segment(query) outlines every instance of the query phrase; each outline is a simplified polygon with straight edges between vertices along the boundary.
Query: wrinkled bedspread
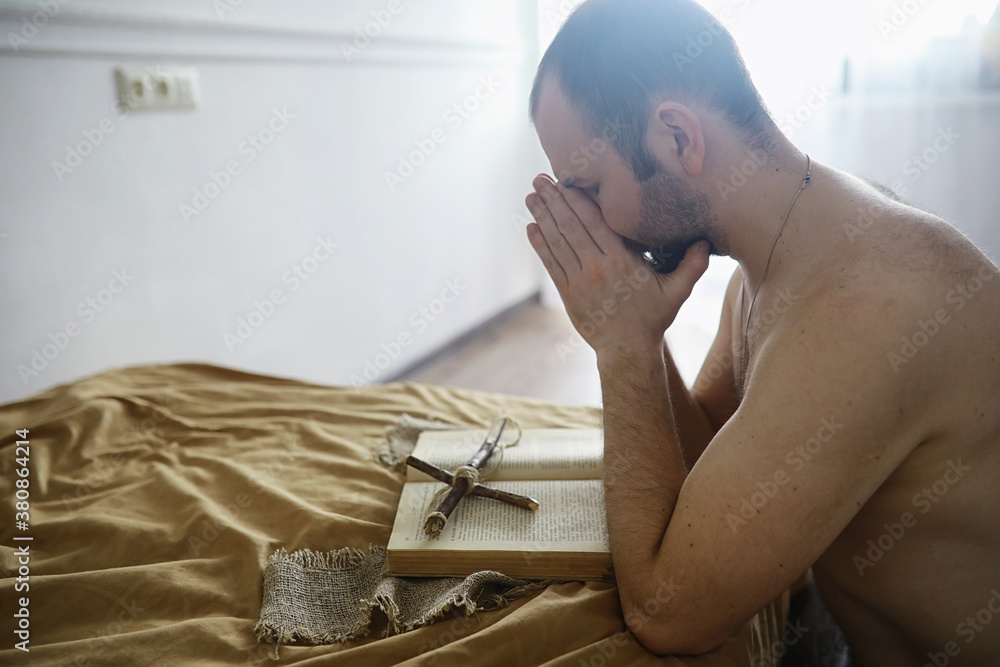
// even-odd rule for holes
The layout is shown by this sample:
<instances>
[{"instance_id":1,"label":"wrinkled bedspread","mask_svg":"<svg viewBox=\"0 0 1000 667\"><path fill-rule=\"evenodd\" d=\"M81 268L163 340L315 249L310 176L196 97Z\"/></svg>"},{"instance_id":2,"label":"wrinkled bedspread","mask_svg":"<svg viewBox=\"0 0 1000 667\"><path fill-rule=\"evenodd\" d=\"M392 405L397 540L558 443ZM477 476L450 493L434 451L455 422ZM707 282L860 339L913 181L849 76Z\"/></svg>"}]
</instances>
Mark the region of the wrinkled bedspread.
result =
<instances>
[{"instance_id":1,"label":"wrinkled bedspread","mask_svg":"<svg viewBox=\"0 0 1000 667\"><path fill-rule=\"evenodd\" d=\"M558 583L475 617L454 616L402 635L378 638L378 619L369 637L334 646L281 646L278 663L272 662L273 646L256 642L253 629L260 611L262 576L268 557L278 548L324 550L387 544L403 479L375 462L371 453L383 442L385 428L402 414L471 426L486 426L503 411L515 415L525 427L600 427L600 409L445 387L400 382L363 388L319 386L195 363L115 370L55 388L28 399L0 407L0 497L4 498L0 531L1 664L44 665L552 665L748 665L749 626L712 654L694 658L658 658L643 650L626 628L614 584L591 582ZM27 531L14 525L15 429L30 429L30 519ZM13 602L27 595L30 604L30 654L15 649ZM19 568L14 548L29 545L29 591L15 591ZM768 608L771 629L784 623L788 594ZM13 535L30 536L32 541L14 542Z\"/></svg>"}]
</instances>

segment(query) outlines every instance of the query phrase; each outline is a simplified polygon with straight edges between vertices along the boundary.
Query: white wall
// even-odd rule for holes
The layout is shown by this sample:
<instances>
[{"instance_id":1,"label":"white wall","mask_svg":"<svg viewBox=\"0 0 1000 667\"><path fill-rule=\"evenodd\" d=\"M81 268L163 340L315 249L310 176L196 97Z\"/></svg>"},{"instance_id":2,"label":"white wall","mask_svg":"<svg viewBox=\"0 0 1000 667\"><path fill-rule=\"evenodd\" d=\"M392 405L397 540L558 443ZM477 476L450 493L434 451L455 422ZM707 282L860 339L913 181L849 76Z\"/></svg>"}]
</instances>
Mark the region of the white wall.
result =
<instances>
[{"instance_id":1,"label":"white wall","mask_svg":"<svg viewBox=\"0 0 1000 667\"><path fill-rule=\"evenodd\" d=\"M1000 231L995 214L1000 207L1000 190L990 184L997 172L994 159L1000 149L1000 92L977 88L984 25L997 8L997 0L952 0L948 2L903 3L896 0L846 0L836 3L805 3L794 0L749 1L745 0L703 0L719 16L728 11L727 27L733 32L756 83L776 120L792 141L820 162L879 181L894 189L904 198L934 211L956 226L995 260L1000 256ZM954 141L946 147L937 137L951 127ZM849 61L846 93L844 87L845 61Z\"/></svg>"},{"instance_id":2,"label":"white wall","mask_svg":"<svg viewBox=\"0 0 1000 667\"><path fill-rule=\"evenodd\" d=\"M378 382L540 289L543 270L524 237L524 199L534 175L548 167L527 120L526 100L537 53L537 9L531 0L499 3L403 2L393 15L388 0L260 2L228 0L233 12L216 12L227 0L135 3L118 0L52 1L58 11L34 35L24 22L40 10L37 2L0 2L0 149L0 308L6 323L0 330L0 401L8 401L109 367L151 362L201 361L332 384L348 384L379 360ZM200 74L201 105L194 110L115 112L112 69L121 66L194 66ZM437 129L443 141L414 173L390 190L384 175ZM276 289L284 299L244 343L233 345L224 339ZM184 219L182 211L231 160L241 169L200 214ZM350 62L342 51L374 15L393 18ZM247 137L266 132L277 111L292 118L251 161ZM56 173L53 162L66 163L68 149L99 138L99 144L69 172ZM324 262L309 260L320 239L338 246ZM450 305L438 301L449 280L465 287ZM120 294L107 291L117 269L132 277ZM378 357L384 345L403 335L398 358ZM466 118L447 112L479 91ZM298 288L291 272L298 265L316 269ZM98 314L85 301L103 297L107 303ZM438 312L433 322L418 313L428 306Z\"/></svg>"}]
</instances>

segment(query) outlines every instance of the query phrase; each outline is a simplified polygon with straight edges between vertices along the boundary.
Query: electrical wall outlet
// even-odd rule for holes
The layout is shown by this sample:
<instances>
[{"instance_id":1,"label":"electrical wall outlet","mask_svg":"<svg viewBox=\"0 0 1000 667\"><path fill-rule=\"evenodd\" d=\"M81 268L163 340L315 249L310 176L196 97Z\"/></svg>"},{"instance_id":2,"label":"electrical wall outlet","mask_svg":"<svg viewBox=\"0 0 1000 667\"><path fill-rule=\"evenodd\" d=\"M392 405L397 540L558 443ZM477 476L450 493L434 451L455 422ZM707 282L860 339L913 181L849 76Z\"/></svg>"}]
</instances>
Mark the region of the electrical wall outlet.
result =
<instances>
[{"instance_id":1,"label":"electrical wall outlet","mask_svg":"<svg viewBox=\"0 0 1000 667\"><path fill-rule=\"evenodd\" d=\"M122 107L131 110L170 108L196 108L198 104L197 70L192 68L148 66L144 68L115 68L115 75L118 98Z\"/></svg>"}]
</instances>

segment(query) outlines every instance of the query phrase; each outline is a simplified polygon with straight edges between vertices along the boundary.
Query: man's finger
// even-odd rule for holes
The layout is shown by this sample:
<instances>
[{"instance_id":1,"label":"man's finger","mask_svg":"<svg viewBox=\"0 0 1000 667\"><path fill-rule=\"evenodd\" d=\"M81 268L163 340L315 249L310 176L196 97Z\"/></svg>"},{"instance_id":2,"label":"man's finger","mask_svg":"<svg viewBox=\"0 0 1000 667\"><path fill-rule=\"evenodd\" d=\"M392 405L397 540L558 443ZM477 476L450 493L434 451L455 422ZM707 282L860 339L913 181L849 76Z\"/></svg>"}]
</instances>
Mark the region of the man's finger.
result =
<instances>
[{"instance_id":1,"label":"man's finger","mask_svg":"<svg viewBox=\"0 0 1000 667\"><path fill-rule=\"evenodd\" d=\"M556 222L543 198L536 192L528 195L525 200L530 212L537 223L552 255L567 273L579 271L582 266L581 262L574 249L559 230Z\"/></svg>"},{"instance_id":2,"label":"man's finger","mask_svg":"<svg viewBox=\"0 0 1000 667\"><path fill-rule=\"evenodd\" d=\"M568 281L565 273L560 264L552 254L543 236L536 223L529 223L526 228L526 232L530 243L542 262L561 294L563 287L567 285Z\"/></svg>"},{"instance_id":3,"label":"man's finger","mask_svg":"<svg viewBox=\"0 0 1000 667\"><path fill-rule=\"evenodd\" d=\"M685 289L685 300L689 297L694 286L708 268L710 257L710 243L706 240L702 240L690 246L685 253L684 257L675 271L664 276L665 280L674 284L676 289Z\"/></svg>"},{"instance_id":4,"label":"man's finger","mask_svg":"<svg viewBox=\"0 0 1000 667\"><path fill-rule=\"evenodd\" d=\"M604 218L601 209L587 194L573 187L563 187L562 191L567 204L572 208L599 250L606 254L619 251L624 247L621 237L610 228Z\"/></svg>"},{"instance_id":5,"label":"man's finger","mask_svg":"<svg viewBox=\"0 0 1000 667\"><path fill-rule=\"evenodd\" d=\"M558 230L573 249L582 263L587 257L602 254L601 250L596 244L586 227L579 218L575 210L569 205L564 197L567 188L554 185L548 178L540 176L533 182L537 192L541 195L556 223Z\"/></svg>"}]
</instances>

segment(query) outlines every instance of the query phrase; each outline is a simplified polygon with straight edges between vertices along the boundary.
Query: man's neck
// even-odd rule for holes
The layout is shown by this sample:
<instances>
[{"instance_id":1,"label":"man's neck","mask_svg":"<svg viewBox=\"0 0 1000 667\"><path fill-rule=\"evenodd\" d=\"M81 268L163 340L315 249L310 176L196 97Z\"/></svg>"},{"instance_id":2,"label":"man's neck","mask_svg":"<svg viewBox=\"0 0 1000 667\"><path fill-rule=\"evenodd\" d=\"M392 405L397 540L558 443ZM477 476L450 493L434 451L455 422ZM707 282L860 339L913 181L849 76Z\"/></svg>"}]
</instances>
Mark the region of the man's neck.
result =
<instances>
[{"instance_id":1,"label":"man's neck","mask_svg":"<svg viewBox=\"0 0 1000 667\"><path fill-rule=\"evenodd\" d=\"M765 158L763 153L751 153L744 149L742 154L736 153L725 157L717 171L718 182L722 184L717 191L726 200L719 202L719 219L726 235L727 254L738 261L752 293L764 274L773 246L777 255L781 251L781 240L775 248L774 243L787 211L783 235L802 218L810 189L816 189L817 163L812 161L812 182L801 194L789 212L789 207L802 185L807 163L806 155L785 142L774 156ZM776 267L771 266L768 272L773 273Z\"/></svg>"}]
</instances>

